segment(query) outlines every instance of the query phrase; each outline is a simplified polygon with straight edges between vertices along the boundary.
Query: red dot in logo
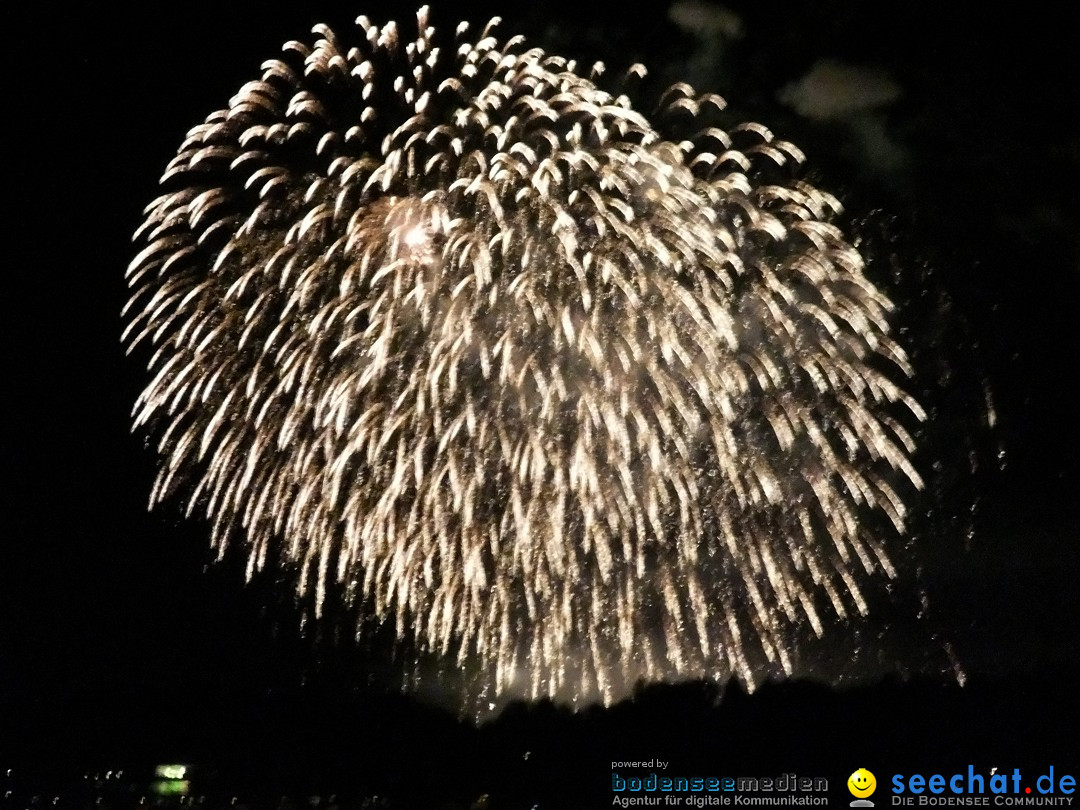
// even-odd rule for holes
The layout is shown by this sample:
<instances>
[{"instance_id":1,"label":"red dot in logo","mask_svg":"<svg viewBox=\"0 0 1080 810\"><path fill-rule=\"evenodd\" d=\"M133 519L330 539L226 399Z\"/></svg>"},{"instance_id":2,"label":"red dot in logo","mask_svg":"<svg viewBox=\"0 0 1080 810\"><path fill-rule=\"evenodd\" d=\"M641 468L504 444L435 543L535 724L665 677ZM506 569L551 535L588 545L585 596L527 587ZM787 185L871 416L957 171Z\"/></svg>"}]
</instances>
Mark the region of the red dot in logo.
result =
<instances>
[{"instance_id":1,"label":"red dot in logo","mask_svg":"<svg viewBox=\"0 0 1080 810\"><path fill-rule=\"evenodd\" d=\"M1031 793L1031 789L1030 787L1026 787L1025 789L1025 793L1029 794Z\"/></svg>"}]
</instances>

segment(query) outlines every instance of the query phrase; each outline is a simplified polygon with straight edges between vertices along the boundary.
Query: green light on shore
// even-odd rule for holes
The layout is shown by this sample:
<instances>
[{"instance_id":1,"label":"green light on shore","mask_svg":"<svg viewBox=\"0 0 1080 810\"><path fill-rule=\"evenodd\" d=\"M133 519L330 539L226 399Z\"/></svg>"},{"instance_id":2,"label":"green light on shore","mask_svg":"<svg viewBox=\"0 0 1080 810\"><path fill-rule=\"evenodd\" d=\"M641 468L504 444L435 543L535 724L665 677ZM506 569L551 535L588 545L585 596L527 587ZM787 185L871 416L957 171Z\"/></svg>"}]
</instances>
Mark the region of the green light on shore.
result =
<instances>
[{"instance_id":1,"label":"green light on shore","mask_svg":"<svg viewBox=\"0 0 1080 810\"><path fill-rule=\"evenodd\" d=\"M151 784L151 789L157 796L166 796L187 795L190 789L190 782L185 778L188 773L188 766L183 764L162 764L155 767L155 775L159 778Z\"/></svg>"},{"instance_id":2,"label":"green light on shore","mask_svg":"<svg viewBox=\"0 0 1080 810\"><path fill-rule=\"evenodd\" d=\"M184 779L187 774L188 766L183 764L164 764L156 766L155 775L160 778L173 780L180 779Z\"/></svg>"}]
</instances>

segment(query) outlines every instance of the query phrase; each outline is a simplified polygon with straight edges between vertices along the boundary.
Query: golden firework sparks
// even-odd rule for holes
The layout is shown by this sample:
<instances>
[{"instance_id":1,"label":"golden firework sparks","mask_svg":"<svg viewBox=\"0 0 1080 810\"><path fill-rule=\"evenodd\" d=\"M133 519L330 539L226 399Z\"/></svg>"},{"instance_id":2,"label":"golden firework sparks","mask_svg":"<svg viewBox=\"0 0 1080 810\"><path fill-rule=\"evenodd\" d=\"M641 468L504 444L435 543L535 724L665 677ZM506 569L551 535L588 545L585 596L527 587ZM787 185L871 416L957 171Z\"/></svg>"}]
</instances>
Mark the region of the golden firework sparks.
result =
<instances>
[{"instance_id":1,"label":"golden firework sparks","mask_svg":"<svg viewBox=\"0 0 1080 810\"><path fill-rule=\"evenodd\" d=\"M723 125L724 100L676 84L645 114L621 91L603 89L599 64L583 76L574 63L484 31L473 41L465 24L443 45L421 9L415 40L361 17L355 45L318 25L314 46L294 42L184 140L136 237L140 251L129 267L128 346L150 345L149 381L135 408L135 426L156 436L163 463L150 502L180 489L211 522L215 546L242 541L253 572L279 557L299 571L299 588L321 606L331 586L358 581L377 615L451 663L478 662L494 690L609 698L638 679L737 675L752 685L756 661L790 673L793 638L807 627L820 636L828 615L867 611L860 582L895 574L888 541L905 528L904 492L921 486L905 426L924 414L899 385L910 372L904 352L889 336L890 301L864 276L862 259L834 224L838 201L795 177L803 153L759 124Z\"/></svg>"}]
</instances>

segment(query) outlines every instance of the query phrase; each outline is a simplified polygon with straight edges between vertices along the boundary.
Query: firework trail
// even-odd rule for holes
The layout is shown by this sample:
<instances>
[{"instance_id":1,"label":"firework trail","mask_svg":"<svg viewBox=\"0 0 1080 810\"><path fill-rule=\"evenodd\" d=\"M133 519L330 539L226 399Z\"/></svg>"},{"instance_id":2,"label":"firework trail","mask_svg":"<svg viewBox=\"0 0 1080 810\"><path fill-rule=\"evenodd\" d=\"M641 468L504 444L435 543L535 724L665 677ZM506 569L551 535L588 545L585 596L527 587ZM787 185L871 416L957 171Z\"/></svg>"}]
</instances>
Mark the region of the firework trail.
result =
<instances>
[{"instance_id":1,"label":"firework trail","mask_svg":"<svg viewBox=\"0 0 1080 810\"><path fill-rule=\"evenodd\" d=\"M126 345L149 344L149 381L135 408L135 427L156 437L163 462L150 502L179 491L211 521L215 547L242 542L252 573L279 559L299 571L299 589L321 606L328 593L356 589L374 613L456 668L479 667L493 692L611 698L638 679L738 676L751 685L762 668L791 673L797 638L866 608L865 583L897 573L887 546L905 530L905 494L920 486L908 429L923 411L896 383L911 373L904 352L889 338L889 300L866 279L860 256L833 224L837 200L794 177L804 155L756 123L723 126L724 100L676 84L643 114L631 101L640 65L604 89L602 64L581 75L574 63L461 25L443 45L420 10L415 40L360 17L355 46L319 25L314 46L292 42L223 108L190 132L162 178L163 194L148 207L129 272Z\"/></svg>"}]
</instances>

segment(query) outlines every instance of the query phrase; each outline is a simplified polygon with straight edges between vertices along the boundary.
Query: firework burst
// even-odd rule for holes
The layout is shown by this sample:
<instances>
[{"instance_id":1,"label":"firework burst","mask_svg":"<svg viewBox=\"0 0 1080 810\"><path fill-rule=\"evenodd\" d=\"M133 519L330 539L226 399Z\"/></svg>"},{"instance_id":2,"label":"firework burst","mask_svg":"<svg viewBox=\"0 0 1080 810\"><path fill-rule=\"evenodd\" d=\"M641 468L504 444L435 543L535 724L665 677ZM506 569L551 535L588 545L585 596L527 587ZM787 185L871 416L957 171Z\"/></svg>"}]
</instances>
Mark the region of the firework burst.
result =
<instances>
[{"instance_id":1,"label":"firework burst","mask_svg":"<svg viewBox=\"0 0 1080 810\"><path fill-rule=\"evenodd\" d=\"M602 65L580 73L575 63L461 25L444 43L420 10L415 40L360 17L355 45L317 25L315 45L292 42L223 108L187 134L136 237L140 251L129 267L128 347L149 344L149 381L135 408L135 427L156 437L163 462L150 502L178 491L211 522L215 547L241 542L252 573L279 559L299 571L299 588L320 606L329 592L354 585L376 615L454 667L478 664L484 687L527 694L610 698L637 679L738 676L752 685L762 668L791 672L797 636L823 632L833 618L866 611L865 582L896 573L888 545L905 530L905 493L921 486L907 428L923 413L896 383L910 373L905 355L889 336L889 300L867 280L859 254L833 224L837 200L796 178L803 154L759 124L724 124L724 100L676 84L642 113L627 86L645 72L638 65L605 90Z\"/></svg>"}]
</instances>

